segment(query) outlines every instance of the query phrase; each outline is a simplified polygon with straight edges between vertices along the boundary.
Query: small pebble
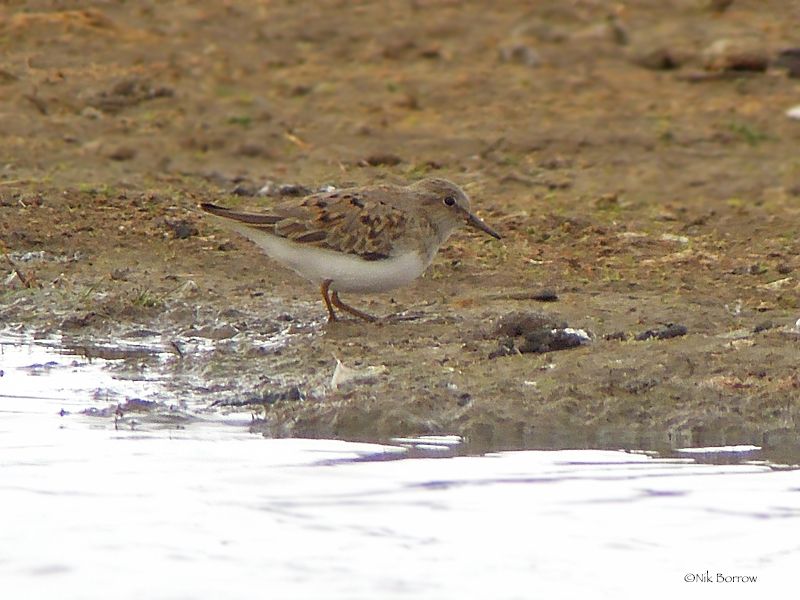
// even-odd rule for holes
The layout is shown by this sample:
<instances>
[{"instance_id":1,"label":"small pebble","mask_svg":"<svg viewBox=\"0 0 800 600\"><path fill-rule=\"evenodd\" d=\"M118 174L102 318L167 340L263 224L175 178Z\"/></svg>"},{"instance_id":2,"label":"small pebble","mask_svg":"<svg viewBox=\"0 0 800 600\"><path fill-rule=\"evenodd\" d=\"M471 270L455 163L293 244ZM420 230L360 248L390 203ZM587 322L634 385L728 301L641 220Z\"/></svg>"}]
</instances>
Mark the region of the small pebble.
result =
<instances>
[{"instance_id":1,"label":"small pebble","mask_svg":"<svg viewBox=\"0 0 800 600\"><path fill-rule=\"evenodd\" d=\"M244 197L248 197L256 195L256 191L255 187L251 184L245 183L239 183L231 190L231 194L237 196Z\"/></svg>"},{"instance_id":2,"label":"small pebble","mask_svg":"<svg viewBox=\"0 0 800 600\"><path fill-rule=\"evenodd\" d=\"M662 234L660 239L663 241L674 242L682 244L689 244L689 238L685 236L678 235L666 233Z\"/></svg>"},{"instance_id":3,"label":"small pebble","mask_svg":"<svg viewBox=\"0 0 800 600\"><path fill-rule=\"evenodd\" d=\"M656 70L671 70L679 67L683 61L682 57L677 55L672 49L666 46L658 46L654 47L647 47L634 49L631 59L634 63L647 69Z\"/></svg>"},{"instance_id":4,"label":"small pebble","mask_svg":"<svg viewBox=\"0 0 800 600\"><path fill-rule=\"evenodd\" d=\"M536 50L529 46L524 44L514 44L501 47L499 50L499 57L502 62L507 62L520 64L529 67L537 67L542 63L542 59Z\"/></svg>"},{"instance_id":5,"label":"small pebble","mask_svg":"<svg viewBox=\"0 0 800 600\"><path fill-rule=\"evenodd\" d=\"M790 78L800 78L800 48L792 48L781 51L774 62L775 67L787 69L787 73Z\"/></svg>"},{"instance_id":6,"label":"small pebble","mask_svg":"<svg viewBox=\"0 0 800 600\"><path fill-rule=\"evenodd\" d=\"M124 267L122 268L116 268L110 272L110 278L115 281L127 281L129 276L131 272L131 268Z\"/></svg>"},{"instance_id":7,"label":"small pebble","mask_svg":"<svg viewBox=\"0 0 800 600\"><path fill-rule=\"evenodd\" d=\"M82 109L80 115L88 119L95 120L99 119L103 117L103 113L99 110L91 106L87 106Z\"/></svg>"},{"instance_id":8,"label":"small pebble","mask_svg":"<svg viewBox=\"0 0 800 600\"><path fill-rule=\"evenodd\" d=\"M186 239L199 233L198 229L194 224L184 219L175 221L165 220L165 226L173 232L175 239Z\"/></svg>"},{"instance_id":9,"label":"small pebble","mask_svg":"<svg viewBox=\"0 0 800 600\"><path fill-rule=\"evenodd\" d=\"M290 387L276 390L268 389L251 395L246 401L247 404L262 404L269 405L284 401L301 401L305 399L305 395L298 386L290 386Z\"/></svg>"},{"instance_id":10,"label":"small pebble","mask_svg":"<svg viewBox=\"0 0 800 600\"><path fill-rule=\"evenodd\" d=\"M530 333L544 329L565 328L567 324L554 315L541 312L513 312L505 316L498 322L494 334L509 337L524 336Z\"/></svg>"},{"instance_id":11,"label":"small pebble","mask_svg":"<svg viewBox=\"0 0 800 600\"><path fill-rule=\"evenodd\" d=\"M706 69L710 71L765 71L769 64L769 57L764 47L759 41L751 39L740 39L726 38L717 40L705 49L703 53L703 62Z\"/></svg>"},{"instance_id":12,"label":"small pebble","mask_svg":"<svg viewBox=\"0 0 800 600\"><path fill-rule=\"evenodd\" d=\"M116 161L125 161L133 159L136 155L136 150L130 147L126 146L122 146L117 148L108 154L109 158Z\"/></svg>"},{"instance_id":13,"label":"small pebble","mask_svg":"<svg viewBox=\"0 0 800 600\"><path fill-rule=\"evenodd\" d=\"M628 338L628 334L622 331L613 332L605 335L604 339L608 341L624 341Z\"/></svg>"},{"instance_id":14,"label":"small pebble","mask_svg":"<svg viewBox=\"0 0 800 600\"><path fill-rule=\"evenodd\" d=\"M255 143L245 142L240 145L236 150L237 155L251 158L256 157L269 156L269 151L264 146Z\"/></svg>"},{"instance_id":15,"label":"small pebble","mask_svg":"<svg viewBox=\"0 0 800 600\"><path fill-rule=\"evenodd\" d=\"M776 326L772 321L767 320L760 323L754 327L753 332L758 333L772 329Z\"/></svg>"},{"instance_id":16,"label":"small pebble","mask_svg":"<svg viewBox=\"0 0 800 600\"><path fill-rule=\"evenodd\" d=\"M272 181L268 181L260 188L254 192L255 195L260 196L280 197L284 196L297 197L303 197L312 193L312 189L300 184L292 184L288 183L280 184Z\"/></svg>"}]
</instances>

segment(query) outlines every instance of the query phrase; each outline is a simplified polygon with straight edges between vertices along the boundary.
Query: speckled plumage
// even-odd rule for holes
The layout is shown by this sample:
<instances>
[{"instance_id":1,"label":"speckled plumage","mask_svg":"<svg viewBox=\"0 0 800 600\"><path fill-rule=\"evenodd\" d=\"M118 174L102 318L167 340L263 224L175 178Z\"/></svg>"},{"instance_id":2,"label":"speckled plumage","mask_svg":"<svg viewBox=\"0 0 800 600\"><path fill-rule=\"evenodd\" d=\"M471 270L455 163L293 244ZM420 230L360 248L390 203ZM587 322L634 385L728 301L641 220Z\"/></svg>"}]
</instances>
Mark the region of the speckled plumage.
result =
<instances>
[{"instance_id":1,"label":"speckled plumage","mask_svg":"<svg viewBox=\"0 0 800 600\"><path fill-rule=\"evenodd\" d=\"M209 204L200 205L203 210L222 219L223 224L256 242L272 257L307 278L320 284L331 320L336 320L327 292L331 289L333 305L364 318L371 318L338 300L338 291L382 291L406 284L421 274L430 263L440 246L455 228L466 223L499 239L499 235L471 213L469 199L459 187L444 179L428 178L407 186L398 186L386 184L318 193L277 203L264 214L245 213Z\"/></svg>"}]
</instances>

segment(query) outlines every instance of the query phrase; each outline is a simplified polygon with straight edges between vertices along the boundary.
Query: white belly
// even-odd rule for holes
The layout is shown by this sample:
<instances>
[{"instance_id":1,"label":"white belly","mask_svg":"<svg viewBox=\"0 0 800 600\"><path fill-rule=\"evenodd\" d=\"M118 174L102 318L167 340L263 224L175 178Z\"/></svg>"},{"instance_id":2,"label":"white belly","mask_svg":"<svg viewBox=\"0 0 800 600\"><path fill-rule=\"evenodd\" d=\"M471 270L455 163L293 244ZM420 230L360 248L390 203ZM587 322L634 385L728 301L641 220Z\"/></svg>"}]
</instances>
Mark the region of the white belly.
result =
<instances>
[{"instance_id":1,"label":"white belly","mask_svg":"<svg viewBox=\"0 0 800 600\"><path fill-rule=\"evenodd\" d=\"M268 233L258 231L229 222L225 225L255 242L273 259L296 272L308 280L318 283L331 280L330 290L345 292L380 292L407 285L423 273L428 264L416 253L411 252L380 260L368 261L353 255L347 255L332 251L290 241Z\"/></svg>"}]
</instances>

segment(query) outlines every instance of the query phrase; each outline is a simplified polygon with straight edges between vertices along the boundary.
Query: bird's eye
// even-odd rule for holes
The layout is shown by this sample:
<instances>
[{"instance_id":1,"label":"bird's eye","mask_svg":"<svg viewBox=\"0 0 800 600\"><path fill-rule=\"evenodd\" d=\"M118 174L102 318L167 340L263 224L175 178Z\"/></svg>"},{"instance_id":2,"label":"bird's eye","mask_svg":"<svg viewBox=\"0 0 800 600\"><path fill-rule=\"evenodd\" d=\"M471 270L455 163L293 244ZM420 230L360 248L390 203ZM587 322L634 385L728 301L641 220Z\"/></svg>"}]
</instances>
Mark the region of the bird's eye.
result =
<instances>
[{"instance_id":1,"label":"bird's eye","mask_svg":"<svg viewBox=\"0 0 800 600\"><path fill-rule=\"evenodd\" d=\"M456 199L452 196L446 196L443 201L446 206L454 206L456 203Z\"/></svg>"}]
</instances>

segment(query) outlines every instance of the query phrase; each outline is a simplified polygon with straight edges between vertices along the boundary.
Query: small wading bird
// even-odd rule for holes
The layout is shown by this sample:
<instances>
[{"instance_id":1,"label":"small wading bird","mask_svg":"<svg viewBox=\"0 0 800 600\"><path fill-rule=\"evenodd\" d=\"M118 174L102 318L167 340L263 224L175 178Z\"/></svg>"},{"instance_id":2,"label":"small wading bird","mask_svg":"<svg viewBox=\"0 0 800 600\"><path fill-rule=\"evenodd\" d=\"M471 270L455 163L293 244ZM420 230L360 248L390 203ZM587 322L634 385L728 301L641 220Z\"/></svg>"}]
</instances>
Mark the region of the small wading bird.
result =
<instances>
[{"instance_id":1,"label":"small wading bird","mask_svg":"<svg viewBox=\"0 0 800 600\"><path fill-rule=\"evenodd\" d=\"M470 211L470 199L457 185L444 179L428 178L407 186L398 186L385 184L318 193L281 202L264 214L245 213L206 203L200 205L203 210L219 219L222 225L252 240L273 259L319 285L331 321L337 321L335 307L368 321L376 321L374 317L344 303L339 297L340 292L372 293L385 291L408 284L423 273L440 247L455 229L466 224L499 239L500 235Z\"/></svg>"}]
</instances>

